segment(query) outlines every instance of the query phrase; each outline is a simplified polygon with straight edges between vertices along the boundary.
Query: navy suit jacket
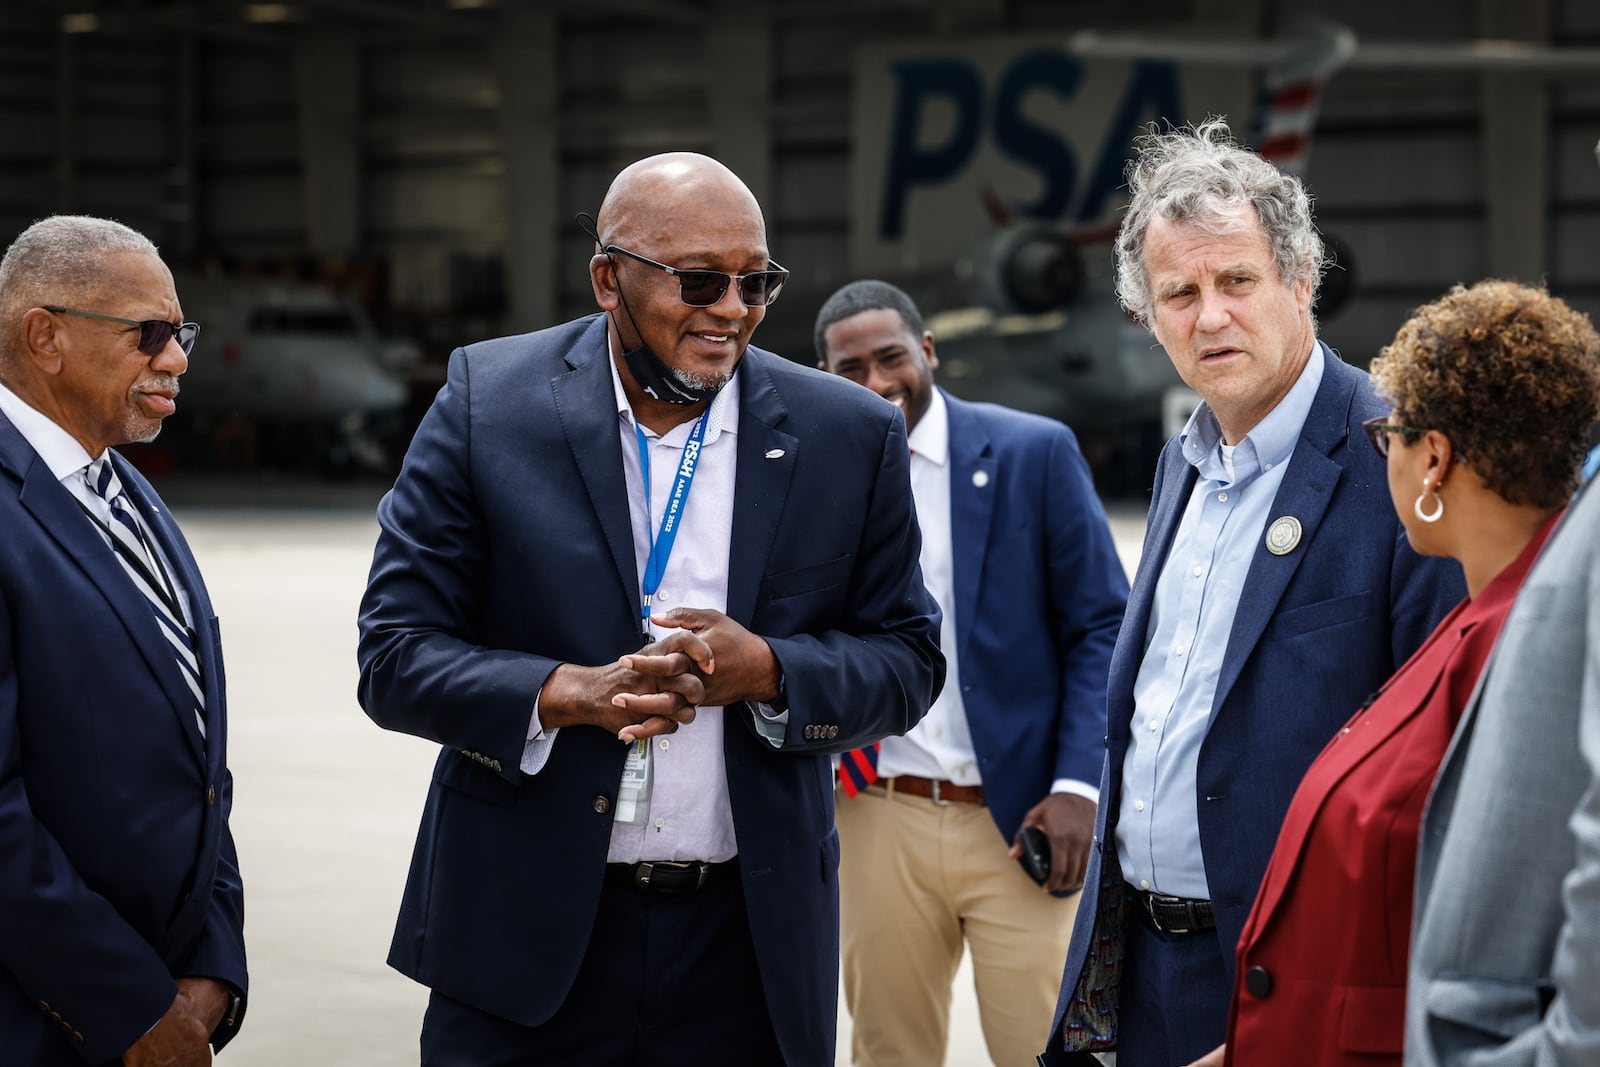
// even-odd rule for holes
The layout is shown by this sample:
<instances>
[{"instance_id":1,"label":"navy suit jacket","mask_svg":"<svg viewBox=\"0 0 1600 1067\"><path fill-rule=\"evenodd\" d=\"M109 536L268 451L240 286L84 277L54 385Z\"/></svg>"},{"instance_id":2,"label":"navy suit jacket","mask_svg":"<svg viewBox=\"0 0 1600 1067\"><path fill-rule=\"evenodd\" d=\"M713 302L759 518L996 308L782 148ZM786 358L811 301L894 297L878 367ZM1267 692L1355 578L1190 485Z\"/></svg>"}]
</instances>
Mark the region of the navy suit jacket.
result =
<instances>
[{"instance_id":1,"label":"navy suit jacket","mask_svg":"<svg viewBox=\"0 0 1600 1067\"><path fill-rule=\"evenodd\" d=\"M1409 656L1466 592L1459 565L1448 559L1423 559L1411 549L1390 498L1385 461L1372 450L1360 423L1390 410L1375 394L1366 373L1345 364L1324 344L1325 372L1267 521L1291 515L1303 525L1300 544L1280 557L1257 545L1238 605L1197 770L1199 834L1217 927L1214 935L1232 988L1235 949L1288 805L1307 767L1343 723ZM1095 845L1064 974L1063 987L1043 1065L1073 1063L1062 1047L1062 1025L1087 1049L1114 1048L1117 992L1103 981L1131 903L1122 906L1122 878L1115 854L1115 829L1134 704L1134 684L1144 655L1156 584L1198 475L1174 437L1161 454L1143 550L1111 666L1108 702L1109 731Z\"/></svg>"},{"instance_id":2,"label":"navy suit jacket","mask_svg":"<svg viewBox=\"0 0 1600 1067\"><path fill-rule=\"evenodd\" d=\"M1103 757L1107 668L1127 597L1127 581L1087 467L1072 432L1059 422L993 405L962 402L942 390L948 407L950 492L956 634L963 702L989 809L1007 843L1013 839L1027 811L1045 797L1058 777L1098 783Z\"/></svg>"},{"instance_id":3,"label":"navy suit jacket","mask_svg":"<svg viewBox=\"0 0 1600 1067\"><path fill-rule=\"evenodd\" d=\"M597 315L530 335L480 342L452 354L447 383L417 432L395 487L379 507L381 532L360 620L360 702L378 724L441 743L389 963L442 993L522 1025L540 1025L560 1007L583 958L597 907L626 747L601 730L581 726L560 731L545 767L532 777L519 770L536 693L559 663L602 664L639 647L639 592L604 319ZM922 585L904 425L895 408L852 384L750 347L743 358L727 615L768 640L783 668L790 707L785 743L777 750L756 734L747 707L728 707L724 755L743 885L757 958L776 1035L788 1063L832 1062L838 974L837 841L830 756L909 729L923 716L944 678L936 607Z\"/></svg>"},{"instance_id":4,"label":"navy suit jacket","mask_svg":"<svg viewBox=\"0 0 1600 1067\"><path fill-rule=\"evenodd\" d=\"M0 702L0 1060L36 1067L120 1062L120 1055L161 1017L176 995L176 977L213 976L243 992L247 985L242 929L242 888L230 829L231 781L227 768L224 681L217 622L194 558L153 488L119 454L111 453L116 472L189 593L205 684L207 737L200 736L191 695L149 605L117 561L103 536L10 421L0 414ZM223 1044L234 1030L219 1030L213 1040Z\"/></svg>"}]
</instances>

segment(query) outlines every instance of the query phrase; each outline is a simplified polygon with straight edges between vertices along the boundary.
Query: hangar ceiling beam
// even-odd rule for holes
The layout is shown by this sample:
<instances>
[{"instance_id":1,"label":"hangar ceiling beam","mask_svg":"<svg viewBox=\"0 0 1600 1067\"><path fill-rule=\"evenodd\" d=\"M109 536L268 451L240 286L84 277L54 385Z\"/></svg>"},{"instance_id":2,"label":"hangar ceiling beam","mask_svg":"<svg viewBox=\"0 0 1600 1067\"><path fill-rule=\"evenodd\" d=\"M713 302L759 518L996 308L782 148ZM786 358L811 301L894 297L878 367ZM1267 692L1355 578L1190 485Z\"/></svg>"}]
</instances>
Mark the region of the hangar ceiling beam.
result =
<instances>
[{"instance_id":1,"label":"hangar ceiling beam","mask_svg":"<svg viewBox=\"0 0 1600 1067\"><path fill-rule=\"evenodd\" d=\"M1550 271L1547 205L1550 185L1549 82L1525 73L1487 72L1482 75L1480 95L1483 124L1482 143L1486 212L1484 265L1490 275L1537 283ZM1543 44L1551 38L1550 0L1479 0L1479 28L1484 38L1517 39Z\"/></svg>"},{"instance_id":2,"label":"hangar ceiling beam","mask_svg":"<svg viewBox=\"0 0 1600 1067\"><path fill-rule=\"evenodd\" d=\"M56 95L55 133L56 139L55 178L56 193L54 207L59 213L71 213L77 210L78 162L78 132L80 113L78 38L75 34L57 33L57 65L58 87Z\"/></svg>"},{"instance_id":3,"label":"hangar ceiling beam","mask_svg":"<svg viewBox=\"0 0 1600 1067\"><path fill-rule=\"evenodd\" d=\"M547 7L516 4L501 8L494 44L494 59L500 91L499 137L504 159L505 243L503 256L507 299L506 327L513 331L540 329L554 323L558 289L554 266L561 234L559 170L560 150L558 113L559 17Z\"/></svg>"},{"instance_id":4,"label":"hangar ceiling beam","mask_svg":"<svg viewBox=\"0 0 1600 1067\"><path fill-rule=\"evenodd\" d=\"M739 175L768 213L774 211L772 112L774 50L771 17L765 0L717 0L709 20L704 67L709 108L711 154ZM746 64L744 75L730 80L726 74L730 58L739 57ZM768 234L770 242L773 226L769 217Z\"/></svg>"},{"instance_id":5,"label":"hangar ceiling beam","mask_svg":"<svg viewBox=\"0 0 1600 1067\"><path fill-rule=\"evenodd\" d=\"M306 33L293 53L302 175L302 190L309 251L321 257L344 257L353 254L359 246L361 219L359 152L360 84L357 48L352 40L341 35Z\"/></svg>"}]
</instances>

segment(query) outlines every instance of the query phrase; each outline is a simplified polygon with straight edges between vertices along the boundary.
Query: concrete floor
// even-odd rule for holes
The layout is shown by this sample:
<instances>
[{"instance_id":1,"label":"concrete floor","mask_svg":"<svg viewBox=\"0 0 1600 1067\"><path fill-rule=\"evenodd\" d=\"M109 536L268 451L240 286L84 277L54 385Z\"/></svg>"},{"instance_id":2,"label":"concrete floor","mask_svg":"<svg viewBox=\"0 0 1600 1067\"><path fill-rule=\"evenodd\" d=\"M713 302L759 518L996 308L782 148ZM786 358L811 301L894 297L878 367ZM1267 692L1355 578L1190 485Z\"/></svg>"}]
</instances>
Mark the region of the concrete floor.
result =
<instances>
[{"instance_id":1,"label":"concrete floor","mask_svg":"<svg viewBox=\"0 0 1600 1067\"><path fill-rule=\"evenodd\" d=\"M233 823L246 884L247 935L252 979L251 1007L244 1030L219 1061L236 1067L319 1065L395 1067L417 1063L417 1037L427 992L383 964L435 749L425 741L379 730L355 703L355 621L377 528L369 510L344 507L309 510L217 510L179 505L175 509L201 565L221 622L227 668L231 727L230 760L237 782ZM958 975L947 1066L987 1065L967 967ZM1132 570L1142 531L1142 511L1115 508L1112 522L1125 563ZM847 1063L849 1019L841 1007L840 1064Z\"/></svg>"}]
</instances>

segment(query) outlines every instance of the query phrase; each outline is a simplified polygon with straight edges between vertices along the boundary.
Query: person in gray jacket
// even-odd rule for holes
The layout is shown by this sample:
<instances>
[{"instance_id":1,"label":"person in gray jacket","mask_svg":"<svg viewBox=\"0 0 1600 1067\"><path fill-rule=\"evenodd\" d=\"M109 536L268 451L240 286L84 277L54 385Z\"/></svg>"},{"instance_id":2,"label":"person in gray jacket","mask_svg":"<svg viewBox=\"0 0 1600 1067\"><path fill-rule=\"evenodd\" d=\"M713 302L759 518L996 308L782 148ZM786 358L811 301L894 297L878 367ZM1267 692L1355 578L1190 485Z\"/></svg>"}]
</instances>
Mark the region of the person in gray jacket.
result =
<instances>
[{"instance_id":1,"label":"person in gray jacket","mask_svg":"<svg viewBox=\"0 0 1600 1067\"><path fill-rule=\"evenodd\" d=\"M1526 580L1450 746L1424 816L1416 888L1417 915L1409 974L1405 1063L1418 1066L1600 1065L1600 491L1591 480L1570 507Z\"/></svg>"}]
</instances>

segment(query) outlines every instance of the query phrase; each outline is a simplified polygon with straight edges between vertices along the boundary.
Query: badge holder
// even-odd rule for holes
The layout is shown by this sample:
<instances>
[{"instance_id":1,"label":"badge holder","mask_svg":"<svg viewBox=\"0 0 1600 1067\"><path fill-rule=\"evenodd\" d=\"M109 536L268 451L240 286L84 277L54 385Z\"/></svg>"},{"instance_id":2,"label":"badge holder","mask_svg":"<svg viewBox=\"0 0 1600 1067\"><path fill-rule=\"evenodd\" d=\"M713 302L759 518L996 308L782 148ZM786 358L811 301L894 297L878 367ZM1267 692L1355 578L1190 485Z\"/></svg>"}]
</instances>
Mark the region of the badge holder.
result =
<instances>
[{"instance_id":1,"label":"badge holder","mask_svg":"<svg viewBox=\"0 0 1600 1067\"><path fill-rule=\"evenodd\" d=\"M631 744L625 763L619 791L615 818L616 822L630 825L643 823L647 817L651 787L651 768L650 747L647 739L641 738Z\"/></svg>"}]
</instances>

